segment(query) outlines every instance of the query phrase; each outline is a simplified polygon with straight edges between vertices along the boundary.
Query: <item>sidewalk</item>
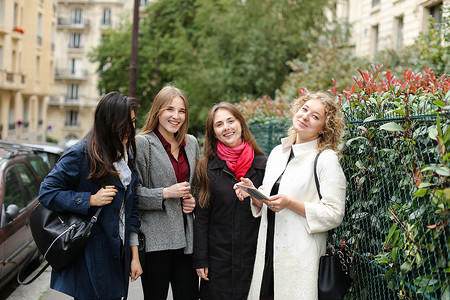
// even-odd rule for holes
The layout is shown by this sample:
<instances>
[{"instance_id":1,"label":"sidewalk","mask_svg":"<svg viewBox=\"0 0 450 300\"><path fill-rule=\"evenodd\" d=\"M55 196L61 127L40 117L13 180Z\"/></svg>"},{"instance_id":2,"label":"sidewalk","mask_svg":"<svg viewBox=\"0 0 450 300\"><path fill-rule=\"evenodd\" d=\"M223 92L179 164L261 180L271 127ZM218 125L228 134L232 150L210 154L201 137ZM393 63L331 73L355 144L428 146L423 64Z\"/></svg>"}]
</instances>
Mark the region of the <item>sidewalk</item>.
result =
<instances>
[{"instance_id":1,"label":"sidewalk","mask_svg":"<svg viewBox=\"0 0 450 300\"><path fill-rule=\"evenodd\" d=\"M28 285L21 285L6 299L11 300L73 300L73 298L52 289L50 287L51 267L48 267L46 271L42 274L32 283ZM134 282L130 282L129 288L128 299L133 300L144 300L140 278ZM45 263L45 260L42 265L25 280L26 281L32 278L42 267ZM168 299L172 299L170 291L169 292Z\"/></svg>"}]
</instances>

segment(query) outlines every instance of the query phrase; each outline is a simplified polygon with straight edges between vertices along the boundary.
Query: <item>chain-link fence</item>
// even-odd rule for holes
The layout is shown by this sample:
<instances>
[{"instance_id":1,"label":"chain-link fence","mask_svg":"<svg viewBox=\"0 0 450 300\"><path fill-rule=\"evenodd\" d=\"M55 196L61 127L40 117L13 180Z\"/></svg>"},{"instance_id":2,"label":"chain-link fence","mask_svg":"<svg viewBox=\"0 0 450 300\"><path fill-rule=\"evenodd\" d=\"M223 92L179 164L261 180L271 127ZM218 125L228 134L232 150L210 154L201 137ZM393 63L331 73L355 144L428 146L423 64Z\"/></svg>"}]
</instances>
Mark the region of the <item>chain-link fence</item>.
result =
<instances>
[{"instance_id":1,"label":"chain-link fence","mask_svg":"<svg viewBox=\"0 0 450 300\"><path fill-rule=\"evenodd\" d=\"M348 117L346 143L341 162L348 182L346 204L346 213L343 224L334 231L334 238L339 241L343 239L349 244L354 252L355 276L353 285L346 299L450 299L450 262L449 199L447 181L448 165L438 166L444 161L443 157L449 149L438 148L435 140L431 138L430 131L436 130L436 115L421 115L407 118L399 117L379 119L370 121L354 120ZM263 149L268 155L274 146L280 143L280 137L286 136L288 122L254 125L248 126ZM395 123L406 130L402 131L383 130L383 126ZM439 119L445 128L449 125L450 115L446 114ZM423 195L414 194L424 185L430 189Z\"/></svg>"}]
</instances>

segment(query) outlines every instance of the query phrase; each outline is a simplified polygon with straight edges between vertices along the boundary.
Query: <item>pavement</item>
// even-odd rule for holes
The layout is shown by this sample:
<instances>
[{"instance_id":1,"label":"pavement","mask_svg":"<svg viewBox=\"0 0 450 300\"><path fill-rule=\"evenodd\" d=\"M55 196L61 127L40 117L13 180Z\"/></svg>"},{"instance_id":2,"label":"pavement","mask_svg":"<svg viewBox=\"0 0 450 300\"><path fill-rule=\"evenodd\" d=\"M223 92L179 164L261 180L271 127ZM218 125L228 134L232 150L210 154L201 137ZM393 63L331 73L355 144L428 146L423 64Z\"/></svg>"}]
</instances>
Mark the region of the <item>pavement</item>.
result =
<instances>
[{"instance_id":1,"label":"pavement","mask_svg":"<svg viewBox=\"0 0 450 300\"><path fill-rule=\"evenodd\" d=\"M20 285L6 300L73 300L73 298L50 288L51 267L48 267L35 281L28 285ZM134 282L130 281L128 299L131 300L144 300L140 278ZM42 267L46 262L44 261L42 265L28 277L25 281L27 281L33 277ZM171 293L169 287L169 294L167 300L172 299Z\"/></svg>"}]
</instances>

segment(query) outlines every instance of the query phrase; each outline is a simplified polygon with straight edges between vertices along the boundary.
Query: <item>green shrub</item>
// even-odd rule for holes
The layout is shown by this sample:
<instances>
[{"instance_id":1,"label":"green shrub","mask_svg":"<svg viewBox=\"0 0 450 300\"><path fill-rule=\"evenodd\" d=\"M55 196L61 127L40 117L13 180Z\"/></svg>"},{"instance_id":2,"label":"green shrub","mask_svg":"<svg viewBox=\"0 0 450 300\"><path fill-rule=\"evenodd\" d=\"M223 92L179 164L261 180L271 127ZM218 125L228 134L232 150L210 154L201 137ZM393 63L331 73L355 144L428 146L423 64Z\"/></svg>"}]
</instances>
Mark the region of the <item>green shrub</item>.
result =
<instances>
[{"instance_id":1,"label":"green shrub","mask_svg":"<svg viewBox=\"0 0 450 300\"><path fill-rule=\"evenodd\" d=\"M436 76L431 69L424 67L420 74L405 70L401 79L393 76L391 72L381 72L381 67L375 65L372 71L362 71L351 88L340 93L333 90L347 118L348 134L343 160L343 165L348 183L345 223L338 229L338 235L346 238L355 251L357 275L353 289L353 298L360 298L381 294L378 298L389 298L389 289L400 298L413 299L419 298L436 299L450 299L450 234L449 213L450 191L449 187L450 165L449 157L450 115L450 80L446 75ZM384 285L388 290L379 290Z\"/></svg>"}]
</instances>

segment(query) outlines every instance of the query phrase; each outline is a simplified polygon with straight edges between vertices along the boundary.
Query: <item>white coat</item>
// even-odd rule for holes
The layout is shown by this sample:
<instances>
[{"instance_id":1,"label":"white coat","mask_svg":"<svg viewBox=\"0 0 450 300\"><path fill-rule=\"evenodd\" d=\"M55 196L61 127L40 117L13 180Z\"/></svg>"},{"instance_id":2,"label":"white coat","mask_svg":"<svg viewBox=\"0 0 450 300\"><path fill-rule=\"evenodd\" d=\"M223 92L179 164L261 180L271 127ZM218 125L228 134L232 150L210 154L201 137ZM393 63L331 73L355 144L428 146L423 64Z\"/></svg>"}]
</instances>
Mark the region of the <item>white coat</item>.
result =
<instances>
[{"instance_id":1,"label":"white coat","mask_svg":"<svg viewBox=\"0 0 450 300\"><path fill-rule=\"evenodd\" d=\"M311 300L318 299L318 275L319 259L325 252L327 231L336 227L342 222L345 208L346 179L339 163L337 153L331 150L324 150L318 158L317 171L322 199L319 198L314 179L314 159L317 153L317 140L300 144L293 144L295 137L282 138L282 144L273 149L268 159L263 185L258 189L268 196L275 182L286 168L279 187L279 193L305 202L305 210L306 218L286 208L275 214L274 251L274 300L304 299ZM248 299L259 299L264 266L265 250L267 230L267 206L263 205L262 209L252 205L252 212L255 217L262 217L258 237L257 252L252 281ZM291 146L295 156L286 167L290 154Z\"/></svg>"}]
</instances>

